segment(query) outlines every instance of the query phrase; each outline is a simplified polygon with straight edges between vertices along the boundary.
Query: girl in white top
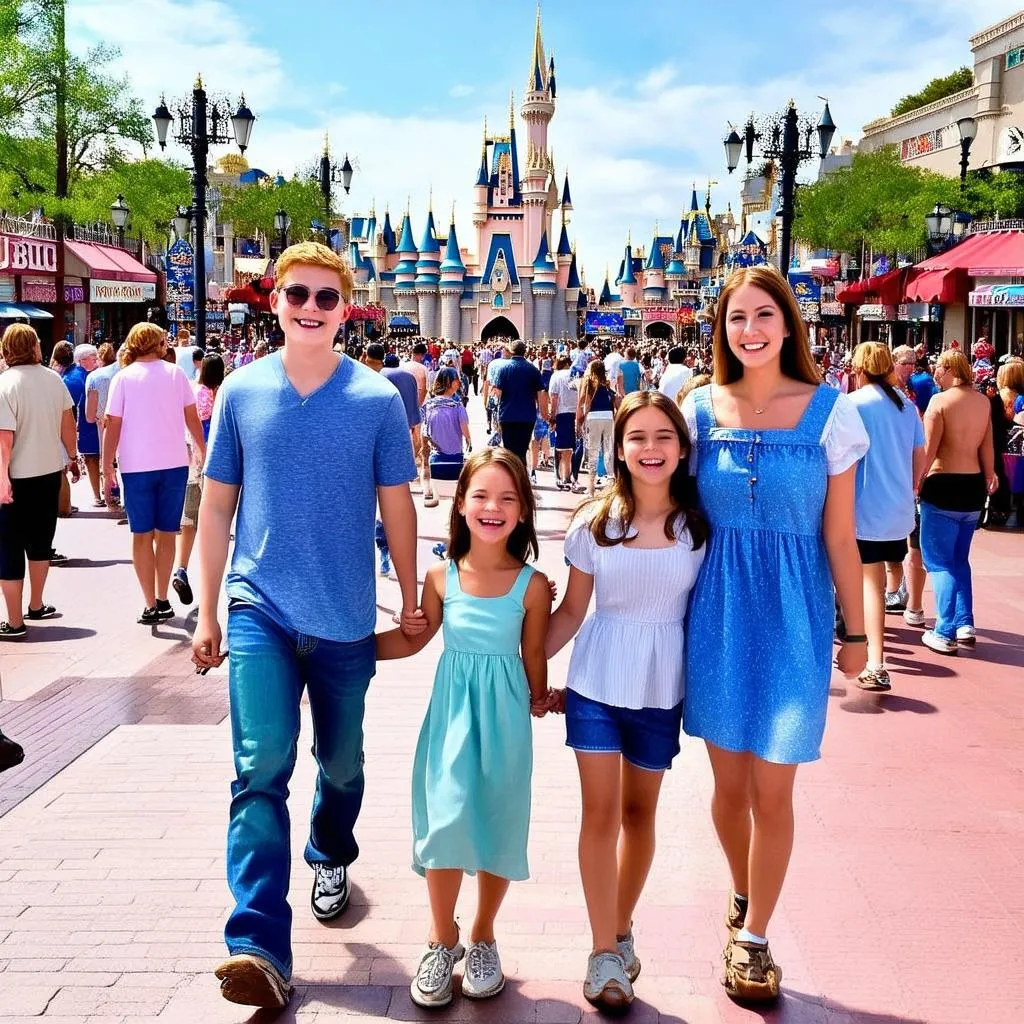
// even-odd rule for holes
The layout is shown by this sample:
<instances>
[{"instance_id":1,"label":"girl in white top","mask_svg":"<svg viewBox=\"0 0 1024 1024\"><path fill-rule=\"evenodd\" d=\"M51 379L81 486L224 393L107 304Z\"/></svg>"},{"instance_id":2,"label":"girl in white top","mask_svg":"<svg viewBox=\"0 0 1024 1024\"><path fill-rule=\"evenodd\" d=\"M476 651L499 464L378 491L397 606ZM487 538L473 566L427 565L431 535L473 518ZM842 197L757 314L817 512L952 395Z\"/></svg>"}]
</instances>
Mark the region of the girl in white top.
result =
<instances>
[{"instance_id":1,"label":"girl in white top","mask_svg":"<svg viewBox=\"0 0 1024 1024\"><path fill-rule=\"evenodd\" d=\"M632 983L641 971L634 950L631 920L653 859L656 809L663 774L678 752L684 685L684 623L689 595L704 556L705 524L697 512L688 475L689 436L678 408L659 392L634 392L622 401L614 426L615 482L606 495L583 505L570 527L564 544L571 571L564 599L551 619L546 646L549 658L579 632L571 658L565 695L567 744L576 751L584 802L578 856L594 942L583 994L594 1006L611 1011L624 1010L633 999ZM584 622L590 601L596 592L596 612Z\"/></svg>"}]
</instances>

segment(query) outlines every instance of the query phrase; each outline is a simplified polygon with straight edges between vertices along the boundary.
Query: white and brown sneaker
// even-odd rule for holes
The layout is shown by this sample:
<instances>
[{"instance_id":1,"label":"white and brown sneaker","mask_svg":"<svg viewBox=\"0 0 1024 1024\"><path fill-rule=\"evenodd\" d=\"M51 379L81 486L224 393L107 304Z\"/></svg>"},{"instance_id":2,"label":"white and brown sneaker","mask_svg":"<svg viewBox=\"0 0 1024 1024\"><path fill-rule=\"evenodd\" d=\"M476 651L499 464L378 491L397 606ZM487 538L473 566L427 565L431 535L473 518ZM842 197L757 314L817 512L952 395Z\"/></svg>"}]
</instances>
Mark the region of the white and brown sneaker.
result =
<instances>
[{"instance_id":1,"label":"white and brown sneaker","mask_svg":"<svg viewBox=\"0 0 1024 1024\"><path fill-rule=\"evenodd\" d=\"M271 1009L284 1007L288 1002L293 988L279 971L265 958L252 954L235 954L218 966L214 972L221 984L221 994L226 1000L239 1004Z\"/></svg>"},{"instance_id":2,"label":"white and brown sneaker","mask_svg":"<svg viewBox=\"0 0 1024 1024\"><path fill-rule=\"evenodd\" d=\"M734 891L730 891L726 917L726 924L732 936L744 928L749 901L747 896L738 894Z\"/></svg>"},{"instance_id":3,"label":"white and brown sneaker","mask_svg":"<svg viewBox=\"0 0 1024 1024\"><path fill-rule=\"evenodd\" d=\"M762 1003L774 1001L780 995L782 971L774 962L767 944L740 941L733 936L724 951L725 969L723 984L729 996L739 1001Z\"/></svg>"}]
</instances>

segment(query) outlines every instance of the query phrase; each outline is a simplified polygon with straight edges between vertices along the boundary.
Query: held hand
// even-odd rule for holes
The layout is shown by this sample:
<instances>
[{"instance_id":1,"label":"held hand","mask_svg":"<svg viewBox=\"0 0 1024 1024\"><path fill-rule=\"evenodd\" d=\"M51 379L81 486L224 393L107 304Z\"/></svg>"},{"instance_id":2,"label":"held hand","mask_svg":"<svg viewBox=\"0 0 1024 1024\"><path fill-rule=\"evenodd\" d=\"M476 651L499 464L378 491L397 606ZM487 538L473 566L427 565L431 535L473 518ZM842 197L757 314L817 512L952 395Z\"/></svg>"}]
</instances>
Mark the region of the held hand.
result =
<instances>
[{"instance_id":1,"label":"held hand","mask_svg":"<svg viewBox=\"0 0 1024 1024\"><path fill-rule=\"evenodd\" d=\"M9 504L13 503L13 490L11 481L6 472L2 478L0 478L0 504Z\"/></svg>"},{"instance_id":2,"label":"held hand","mask_svg":"<svg viewBox=\"0 0 1024 1024\"><path fill-rule=\"evenodd\" d=\"M81 477L81 469L77 460L76 460L69 463L68 468L73 483L77 483Z\"/></svg>"},{"instance_id":3,"label":"held hand","mask_svg":"<svg viewBox=\"0 0 1024 1024\"><path fill-rule=\"evenodd\" d=\"M865 643L843 643L838 653L836 662L837 666L847 679L856 678L865 668L867 661L867 647Z\"/></svg>"},{"instance_id":4,"label":"held hand","mask_svg":"<svg viewBox=\"0 0 1024 1024\"><path fill-rule=\"evenodd\" d=\"M205 674L209 669L220 666L227 656L227 652L221 652L222 632L218 621L215 618L208 622L200 618L193 636L192 649L192 661L196 668L197 674Z\"/></svg>"},{"instance_id":5,"label":"held hand","mask_svg":"<svg viewBox=\"0 0 1024 1024\"><path fill-rule=\"evenodd\" d=\"M552 604L556 601L558 596L558 589L556 581L552 578L549 578L548 582Z\"/></svg>"},{"instance_id":6,"label":"held hand","mask_svg":"<svg viewBox=\"0 0 1024 1024\"><path fill-rule=\"evenodd\" d=\"M999 480L996 474L992 474L987 481L987 491L988 495L994 495L999 489Z\"/></svg>"},{"instance_id":7,"label":"held hand","mask_svg":"<svg viewBox=\"0 0 1024 1024\"><path fill-rule=\"evenodd\" d=\"M412 639L426 630L428 624L424 613L420 607L409 610L403 609L401 613L393 616L393 620L399 625L402 633L408 638Z\"/></svg>"},{"instance_id":8,"label":"held hand","mask_svg":"<svg viewBox=\"0 0 1024 1024\"><path fill-rule=\"evenodd\" d=\"M530 708L531 713L534 717L541 718L550 713L564 713L564 691L555 689L549 689L544 695L538 698L531 697Z\"/></svg>"}]
</instances>

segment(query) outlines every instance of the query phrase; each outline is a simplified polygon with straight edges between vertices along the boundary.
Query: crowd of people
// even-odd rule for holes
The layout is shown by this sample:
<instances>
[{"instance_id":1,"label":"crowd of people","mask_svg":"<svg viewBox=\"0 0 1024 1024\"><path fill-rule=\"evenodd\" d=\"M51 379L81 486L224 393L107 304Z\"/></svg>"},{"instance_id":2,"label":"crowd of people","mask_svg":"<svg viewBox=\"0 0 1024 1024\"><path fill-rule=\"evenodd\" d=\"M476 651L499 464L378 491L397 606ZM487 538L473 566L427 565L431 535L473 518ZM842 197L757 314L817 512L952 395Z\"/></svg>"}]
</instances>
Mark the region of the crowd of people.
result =
<instances>
[{"instance_id":1,"label":"crowd of people","mask_svg":"<svg viewBox=\"0 0 1024 1024\"><path fill-rule=\"evenodd\" d=\"M471 999L496 997L505 984L498 947L500 909L511 882L529 877L531 716L563 715L581 784L580 876L592 933L583 996L602 1011L626 1011L642 968L632 928L653 859L659 788L686 735L704 740L715 780L710 814L728 867L724 987L734 999L761 1003L778 997L782 975L767 941L794 842L793 788L798 765L819 758L833 665L867 691L891 690L884 649L886 613L925 627L923 589L930 573L937 611L921 642L947 656L976 644L969 556L972 535L1002 489L1021 501L1013 454L1024 422L1024 361L1005 361L990 392L984 353L947 349L930 367L916 351L862 343L842 378L812 352L789 284L766 266L737 271L722 290L709 347L664 346L621 340L530 345L511 338L454 348L434 339L342 346L352 272L330 248L302 242L281 254L271 298L284 346L262 358L197 351L183 332L174 344L156 324L136 324L117 354L85 345L57 354L47 369L31 327L10 326L0 341L0 578L8 611L0 639L24 638L31 621L56 614L43 595L65 480L83 465L97 506L124 507L147 626L174 616L168 593L199 607L191 654L198 673L227 663L235 771L227 839L227 878L235 903L224 933L230 957L215 970L225 999L251 1006L283 1007L291 994L290 834L287 801L305 690L311 705L318 775L305 859L312 869L311 914L327 923L347 909L363 785L364 698L379 663L417 655L440 630L445 640L413 762L412 867L425 878L430 908L427 942L410 987L417 1005L442 1008L453 1000L455 966L465 959L460 991ZM564 538L569 580L557 609L553 584L536 568L539 471L550 470L555 489L581 495ZM425 508L450 499L448 537L418 594L415 482ZM396 577L402 600L392 629L377 633L375 572ZM454 912L465 873L477 876L477 912L464 941ZM488 434L475 445L466 405L478 395L486 410ZM565 680L550 681L548 660L573 642ZM0 769L19 760L20 746L0 734ZM194 546L199 563L195 595L188 569ZM218 609L227 588L226 638Z\"/></svg>"}]
</instances>

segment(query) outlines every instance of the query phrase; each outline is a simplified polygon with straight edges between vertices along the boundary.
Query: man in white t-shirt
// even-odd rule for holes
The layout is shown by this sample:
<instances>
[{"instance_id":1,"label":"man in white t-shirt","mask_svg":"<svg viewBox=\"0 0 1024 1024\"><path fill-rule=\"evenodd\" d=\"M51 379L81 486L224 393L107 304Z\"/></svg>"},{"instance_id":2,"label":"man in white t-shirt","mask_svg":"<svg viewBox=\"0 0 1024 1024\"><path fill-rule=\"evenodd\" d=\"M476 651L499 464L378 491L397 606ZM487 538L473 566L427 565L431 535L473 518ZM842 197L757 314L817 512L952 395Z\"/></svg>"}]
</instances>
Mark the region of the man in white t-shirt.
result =
<instances>
[{"instance_id":1,"label":"man in white t-shirt","mask_svg":"<svg viewBox=\"0 0 1024 1024\"><path fill-rule=\"evenodd\" d=\"M621 389L618 384L618 380L621 364L625 360L622 353L623 343L618 340L614 345L609 353L604 360L607 379L613 391L617 394L621 393Z\"/></svg>"},{"instance_id":2,"label":"man in white t-shirt","mask_svg":"<svg viewBox=\"0 0 1024 1024\"><path fill-rule=\"evenodd\" d=\"M659 390L675 404L678 400L679 393L688 380L692 377L693 370L684 363L684 349L677 345L668 351L668 364L661 378Z\"/></svg>"}]
</instances>

